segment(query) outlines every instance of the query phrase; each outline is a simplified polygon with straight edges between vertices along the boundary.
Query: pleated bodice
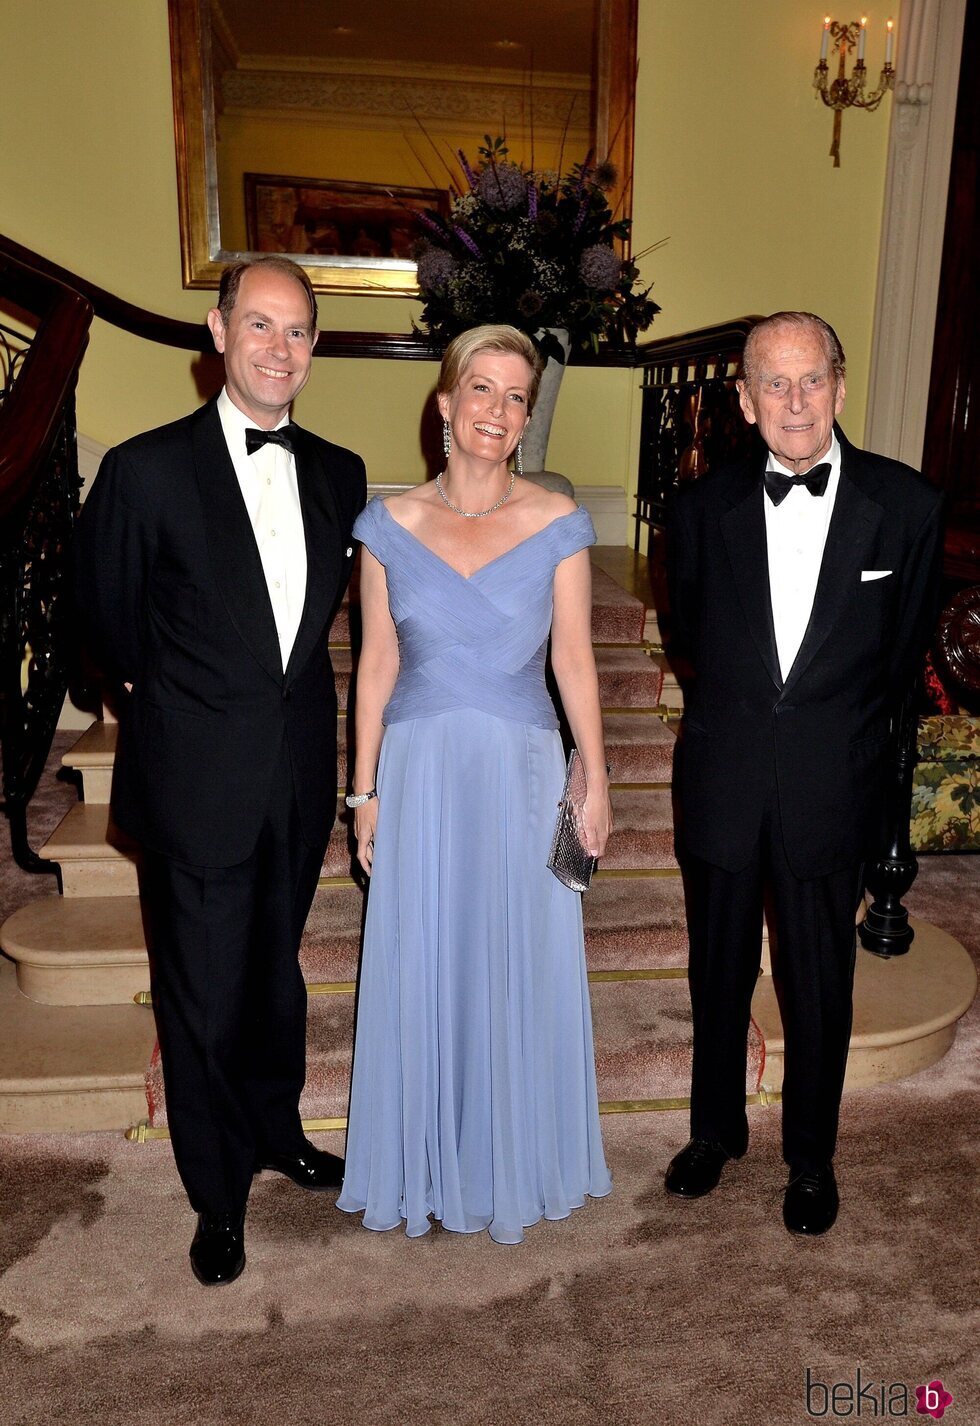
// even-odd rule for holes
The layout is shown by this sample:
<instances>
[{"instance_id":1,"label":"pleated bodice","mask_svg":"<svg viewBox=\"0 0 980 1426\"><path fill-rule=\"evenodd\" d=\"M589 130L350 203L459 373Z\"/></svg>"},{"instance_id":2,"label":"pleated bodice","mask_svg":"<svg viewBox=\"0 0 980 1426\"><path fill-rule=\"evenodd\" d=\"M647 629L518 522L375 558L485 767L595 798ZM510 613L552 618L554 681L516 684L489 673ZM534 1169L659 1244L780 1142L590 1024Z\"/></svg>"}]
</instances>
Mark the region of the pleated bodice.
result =
<instances>
[{"instance_id":1,"label":"pleated bodice","mask_svg":"<svg viewBox=\"0 0 980 1426\"><path fill-rule=\"evenodd\" d=\"M554 570L561 560L596 541L589 513L581 508L558 518L467 577L455 570L394 518L380 498L374 498L358 518L353 531L386 569L389 604L399 640L400 667L396 685L383 716L386 725L466 708L533 726L555 730L559 722L545 684L545 660L552 613Z\"/></svg>"}]
</instances>

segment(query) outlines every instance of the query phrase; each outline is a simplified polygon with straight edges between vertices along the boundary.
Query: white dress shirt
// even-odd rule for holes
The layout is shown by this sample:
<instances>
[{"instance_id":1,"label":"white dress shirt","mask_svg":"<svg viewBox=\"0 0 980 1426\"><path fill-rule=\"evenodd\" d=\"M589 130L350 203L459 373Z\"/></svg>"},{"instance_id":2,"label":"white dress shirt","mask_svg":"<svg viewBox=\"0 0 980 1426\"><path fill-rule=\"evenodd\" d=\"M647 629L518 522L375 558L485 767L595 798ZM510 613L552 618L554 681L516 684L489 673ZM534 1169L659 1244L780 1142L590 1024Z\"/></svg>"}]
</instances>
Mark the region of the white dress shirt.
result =
<instances>
[{"instance_id":1,"label":"white dress shirt","mask_svg":"<svg viewBox=\"0 0 980 1426\"><path fill-rule=\"evenodd\" d=\"M827 536L840 477L841 449L834 434L830 449L816 464L829 462L831 468L825 493L822 497L814 497L805 486L793 487L777 507L764 492L770 592L776 645L781 674L785 682L802 643L811 614ZM791 476L795 473L782 465L770 451L767 468Z\"/></svg>"},{"instance_id":2,"label":"white dress shirt","mask_svg":"<svg viewBox=\"0 0 980 1426\"><path fill-rule=\"evenodd\" d=\"M216 401L219 417L258 549L278 633L282 663L285 670L302 616L306 596L307 554L294 455L271 442L250 455L246 451L245 432L257 424L237 408L224 388ZM288 423L288 415L277 423L275 430Z\"/></svg>"}]
</instances>

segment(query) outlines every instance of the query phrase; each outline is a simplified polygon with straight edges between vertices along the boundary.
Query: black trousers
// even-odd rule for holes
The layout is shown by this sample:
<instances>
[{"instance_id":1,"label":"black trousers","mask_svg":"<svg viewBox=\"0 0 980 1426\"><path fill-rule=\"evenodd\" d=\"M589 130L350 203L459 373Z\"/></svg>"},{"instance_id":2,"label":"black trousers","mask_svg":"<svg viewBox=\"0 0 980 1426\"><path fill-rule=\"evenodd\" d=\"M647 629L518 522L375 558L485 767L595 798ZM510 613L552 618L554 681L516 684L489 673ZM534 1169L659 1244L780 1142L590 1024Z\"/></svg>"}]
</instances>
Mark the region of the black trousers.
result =
<instances>
[{"instance_id":1,"label":"black trousers","mask_svg":"<svg viewBox=\"0 0 980 1426\"><path fill-rule=\"evenodd\" d=\"M690 943L689 978L694 1030L691 1117L691 1135L720 1144L733 1156L744 1154L748 1141L745 1093L747 1043L752 997L760 967L764 902L770 911L774 974L784 1028L785 1054L782 1097L784 1158L794 1172L816 1169L833 1158L852 1019L852 993L856 943L855 916L864 868L859 864L822 877L801 880L792 873L786 859L775 797L748 866L734 874L685 853L682 859Z\"/></svg>"},{"instance_id":2,"label":"black trousers","mask_svg":"<svg viewBox=\"0 0 980 1426\"><path fill-rule=\"evenodd\" d=\"M300 828L288 755L284 746L272 784L268 811L255 849L243 863L227 868L199 867L149 853L144 857L143 890L149 918L152 995L160 1043L170 1132L177 1167L195 1212L238 1212L244 1210L257 1156L264 1151L292 1153L304 1143L298 1104L305 1080L307 993L298 961L300 939L317 885L328 829L319 847L305 843Z\"/></svg>"}]
</instances>

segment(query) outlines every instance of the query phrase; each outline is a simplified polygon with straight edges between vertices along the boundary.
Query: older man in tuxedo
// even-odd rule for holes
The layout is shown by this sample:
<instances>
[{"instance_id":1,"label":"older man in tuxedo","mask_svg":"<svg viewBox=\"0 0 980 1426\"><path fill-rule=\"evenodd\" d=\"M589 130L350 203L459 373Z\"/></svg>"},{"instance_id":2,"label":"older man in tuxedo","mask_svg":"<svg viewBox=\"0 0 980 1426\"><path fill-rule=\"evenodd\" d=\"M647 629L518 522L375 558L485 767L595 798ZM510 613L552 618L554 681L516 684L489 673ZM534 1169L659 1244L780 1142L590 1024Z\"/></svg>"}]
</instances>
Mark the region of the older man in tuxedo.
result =
<instances>
[{"instance_id":1,"label":"older man in tuxedo","mask_svg":"<svg viewBox=\"0 0 980 1426\"><path fill-rule=\"evenodd\" d=\"M226 268L209 326L225 367L225 387L217 398L182 420L128 441L105 456L78 530L78 600L105 663L124 689L112 806L117 825L143 845L142 887L150 931L151 977L175 1159L199 1223L190 1252L194 1273L204 1284L228 1283L244 1268L244 1213L253 1173L273 1168L310 1190L340 1186L343 1161L314 1147L304 1136L298 1107L305 1076L306 994L297 954L336 807L336 699L327 635L353 564L352 524L366 497L361 458L290 423L290 404L309 379L316 334L316 300L304 270L287 259L271 257Z\"/></svg>"},{"instance_id":2,"label":"older man in tuxedo","mask_svg":"<svg viewBox=\"0 0 980 1426\"><path fill-rule=\"evenodd\" d=\"M675 647L691 667L675 771L679 851L687 891L694 1040L690 1143L671 1161L664 1186L679 1197L696 1198L716 1187L725 1163L746 1151L745 1074L750 1005L760 963L764 895L771 898L786 1047L783 1092L783 1151L790 1173L782 1207L790 1231L820 1235L833 1225L839 1208L833 1161L850 1031L857 905L877 823L890 716L914 672L931 633L941 548L940 500L937 492L909 467L853 447L834 423L845 397L844 355L833 328L812 313L779 312L757 325L747 339L738 387L743 415L758 428L766 447L742 462L679 487L670 522L669 580Z\"/></svg>"}]
</instances>

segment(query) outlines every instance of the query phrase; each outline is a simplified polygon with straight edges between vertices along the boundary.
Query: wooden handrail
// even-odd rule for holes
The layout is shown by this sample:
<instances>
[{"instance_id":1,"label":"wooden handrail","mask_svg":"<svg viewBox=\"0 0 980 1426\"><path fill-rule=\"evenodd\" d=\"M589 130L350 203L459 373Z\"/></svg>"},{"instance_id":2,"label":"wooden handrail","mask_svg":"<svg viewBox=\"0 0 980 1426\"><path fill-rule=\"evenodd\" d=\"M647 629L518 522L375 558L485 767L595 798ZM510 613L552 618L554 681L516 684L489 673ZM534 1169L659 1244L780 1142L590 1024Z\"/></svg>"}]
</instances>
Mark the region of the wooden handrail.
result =
<instances>
[{"instance_id":1,"label":"wooden handrail","mask_svg":"<svg viewBox=\"0 0 980 1426\"><path fill-rule=\"evenodd\" d=\"M747 316L716 325L639 344L632 364L644 368L681 362L688 364L715 357L728 352L741 352L746 338L754 325L763 318L757 316Z\"/></svg>"},{"instance_id":2,"label":"wooden handrail","mask_svg":"<svg viewBox=\"0 0 980 1426\"><path fill-rule=\"evenodd\" d=\"M211 353L213 346L208 326L166 317L125 301L107 290L0 234L0 252L50 279L73 289L88 299L97 317L137 337L182 350ZM597 354L572 353L571 365L636 368L680 359L694 361L733 347L740 349L746 334L757 319L749 317L695 331L639 344L636 348L603 346ZM318 357L439 361L442 349L420 334L322 330L314 354Z\"/></svg>"},{"instance_id":3,"label":"wooden handrail","mask_svg":"<svg viewBox=\"0 0 980 1426\"><path fill-rule=\"evenodd\" d=\"M0 293L39 321L34 337L12 386L0 406L0 520L10 515L29 496L35 473L47 458L64 416L64 403L74 389L93 314L92 305L84 296L47 274L43 275L8 252L0 252Z\"/></svg>"}]
</instances>

